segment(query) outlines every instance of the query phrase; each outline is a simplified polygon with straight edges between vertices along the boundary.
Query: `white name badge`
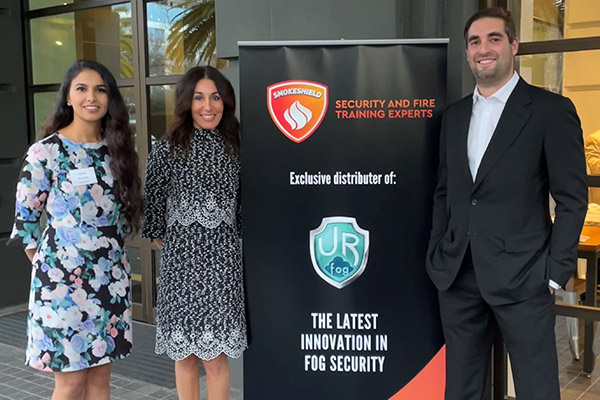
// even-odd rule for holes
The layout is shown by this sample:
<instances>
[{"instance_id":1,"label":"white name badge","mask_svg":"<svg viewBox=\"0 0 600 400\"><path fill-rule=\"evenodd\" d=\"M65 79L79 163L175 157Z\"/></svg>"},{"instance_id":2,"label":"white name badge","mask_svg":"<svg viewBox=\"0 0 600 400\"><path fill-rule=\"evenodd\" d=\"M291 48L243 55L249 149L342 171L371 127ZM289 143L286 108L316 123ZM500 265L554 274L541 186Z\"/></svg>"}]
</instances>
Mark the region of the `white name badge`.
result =
<instances>
[{"instance_id":1,"label":"white name badge","mask_svg":"<svg viewBox=\"0 0 600 400\"><path fill-rule=\"evenodd\" d=\"M97 179L95 171L93 167L84 168L76 169L69 171L69 176L72 184L75 186L87 185L97 183Z\"/></svg>"}]
</instances>

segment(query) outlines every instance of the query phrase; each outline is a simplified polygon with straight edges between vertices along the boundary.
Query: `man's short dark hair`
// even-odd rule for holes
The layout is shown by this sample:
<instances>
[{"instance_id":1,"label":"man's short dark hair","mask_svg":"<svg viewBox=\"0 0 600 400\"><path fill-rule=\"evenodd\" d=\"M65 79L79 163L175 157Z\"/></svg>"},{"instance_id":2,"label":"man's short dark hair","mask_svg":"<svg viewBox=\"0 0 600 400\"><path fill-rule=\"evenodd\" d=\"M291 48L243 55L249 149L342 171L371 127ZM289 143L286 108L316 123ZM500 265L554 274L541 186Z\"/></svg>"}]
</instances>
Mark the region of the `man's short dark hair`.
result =
<instances>
[{"instance_id":1,"label":"man's short dark hair","mask_svg":"<svg viewBox=\"0 0 600 400\"><path fill-rule=\"evenodd\" d=\"M515 40L516 36L516 31L515 24L511 16L510 11L504 9L499 7L495 7L493 8L487 8L479 11L469 18L465 25L464 32L464 36L466 44L468 44L468 39L467 35L471 25L477 20L484 18L497 18L503 20L505 27L505 31L508 37L509 43L511 43Z\"/></svg>"}]
</instances>

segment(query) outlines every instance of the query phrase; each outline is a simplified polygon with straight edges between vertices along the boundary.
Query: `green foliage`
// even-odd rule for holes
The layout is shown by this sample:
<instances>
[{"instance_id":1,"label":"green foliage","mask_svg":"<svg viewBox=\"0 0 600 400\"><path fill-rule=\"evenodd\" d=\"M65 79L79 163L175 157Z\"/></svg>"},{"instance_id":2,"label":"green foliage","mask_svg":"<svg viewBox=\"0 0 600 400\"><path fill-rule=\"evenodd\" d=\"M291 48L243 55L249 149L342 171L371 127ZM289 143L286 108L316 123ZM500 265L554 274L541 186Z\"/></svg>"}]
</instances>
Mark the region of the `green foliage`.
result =
<instances>
[{"instance_id":1,"label":"green foliage","mask_svg":"<svg viewBox=\"0 0 600 400\"><path fill-rule=\"evenodd\" d=\"M128 18L120 17L120 72L122 78L133 78L134 70L132 63L133 55L133 45L131 21L130 15ZM130 13L130 9L127 7L114 7L112 12L119 13Z\"/></svg>"},{"instance_id":2,"label":"green foliage","mask_svg":"<svg viewBox=\"0 0 600 400\"><path fill-rule=\"evenodd\" d=\"M201 3L196 0L188 0L184 3L184 7L190 7L173 17L174 22L168 37L168 43L166 51L169 59L173 61L176 65L184 65L184 61L201 64L209 64L213 57L216 48L215 27L215 0L209 0Z\"/></svg>"}]
</instances>

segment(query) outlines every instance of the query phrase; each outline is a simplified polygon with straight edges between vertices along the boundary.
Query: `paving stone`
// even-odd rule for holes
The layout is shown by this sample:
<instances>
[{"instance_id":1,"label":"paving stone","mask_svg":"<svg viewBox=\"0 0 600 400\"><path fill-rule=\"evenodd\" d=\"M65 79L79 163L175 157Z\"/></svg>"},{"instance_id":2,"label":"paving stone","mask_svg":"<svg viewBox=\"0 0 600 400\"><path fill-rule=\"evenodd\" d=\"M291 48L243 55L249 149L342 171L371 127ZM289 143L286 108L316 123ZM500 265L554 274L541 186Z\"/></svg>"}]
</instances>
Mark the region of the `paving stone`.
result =
<instances>
[{"instance_id":1,"label":"paving stone","mask_svg":"<svg viewBox=\"0 0 600 400\"><path fill-rule=\"evenodd\" d=\"M142 393L134 392L132 391L122 396L122 399L125 400L138 400L144 397L146 397L146 395Z\"/></svg>"},{"instance_id":2,"label":"paving stone","mask_svg":"<svg viewBox=\"0 0 600 400\"><path fill-rule=\"evenodd\" d=\"M172 394L171 392L164 389L159 389L161 390L158 390L149 394L149 398L150 397L154 399L164 399L168 397Z\"/></svg>"},{"instance_id":3,"label":"paving stone","mask_svg":"<svg viewBox=\"0 0 600 400\"><path fill-rule=\"evenodd\" d=\"M162 389L158 386L149 384L146 384L146 385L136 390L137 392L142 393L146 395L150 395L150 394L155 392L160 389Z\"/></svg>"},{"instance_id":4,"label":"paving stone","mask_svg":"<svg viewBox=\"0 0 600 400\"><path fill-rule=\"evenodd\" d=\"M147 383L143 382L133 382L134 381L122 386L125 388L132 391L136 391L141 388L148 385Z\"/></svg>"}]
</instances>

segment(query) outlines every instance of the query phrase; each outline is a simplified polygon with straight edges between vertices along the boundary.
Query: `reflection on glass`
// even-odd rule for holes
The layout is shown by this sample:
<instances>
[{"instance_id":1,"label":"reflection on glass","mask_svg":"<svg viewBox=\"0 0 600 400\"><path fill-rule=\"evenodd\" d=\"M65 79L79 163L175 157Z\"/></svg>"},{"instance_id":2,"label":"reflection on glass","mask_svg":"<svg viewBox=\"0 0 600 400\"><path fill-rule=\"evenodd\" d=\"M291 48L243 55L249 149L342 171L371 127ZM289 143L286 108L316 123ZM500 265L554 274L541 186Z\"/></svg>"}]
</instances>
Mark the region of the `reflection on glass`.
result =
<instances>
[{"instance_id":1,"label":"reflection on glass","mask_svg":"<svg viewBox=\"0 0 600 400\"><path fill-rule=\"evenodd\" d=\"M72 0L29 0L28 7L29 5L29 10L32 10L57 6L71 4L75 1ZM78 0L75 2L80 2L83 0Z\"/></svg>"},{"instance_id":2,"label":"reflection on glass","mask_svg":"<svg viewBox=\"0 0 600 400\"><path fill-rule=\"evenodd\" d=\"M140 249L133 247L127 246L126 248L128 260L131 267L131 281L132 301L135 303L142 303L142 264L141 260Z\"/></svg>"},{"instance_id":3,"label":"reflection on glass","mask_svg":"<svg viewBox=\"0 0 600 400\"><path fill-rule=\"evenodd\" d=\"M119 89L123 98L128 111L129 117L129 122L132 133L134 137L134 143L138 143L135 141L136 133L136 117L135 96L134 87L125 87Z\"/></svg>"},{"instance_id":4,"label":"reflection on glass","mask_svg":"<svg viewBox=\"0 0 600 400\"><path fill-rule=\"evenodd\" d=\"M215 5L214 0L184 0L177 2L177 6L173 6L173 1L162 0L147 3L147 23L149 76L182 74L193 65L208 64L220 67L214 55L216 46L215 31Z\"/></svg>"},{"instance_id":5,"label":"reflection on glass","mask_svg":"<svg viewBox=\"0 0 600 400\"><path fill-rule=\"evenodd\" d=\"M509 8L517 25L518 36L522 42L552 40L596 36L600 36L600 1L550 0L509 0Z\"/></svg>"},{"instance_id":6,"label":"reflection on glass","mask_svg":"<svg viewBox=\"0 0 600 400\"><path fill-rule=\"evenodd\" d=\"M164 135L166 129L172 120L174 107L174 99L175 85L161 85L159 86L152 86L149 88L150 94L150 123L149 121L150 146Z\"/></svg>"},{"instance_id":7,"label":"reflection on glass","mask_svg":"<svg viewBox=\"0 0 600 400\"><path fill-rule=\"evenodd\" d=\"M542 54L522 56L518 57L519 72L522 77L532 85L544 88L555 93L562 93L563 87L563 73L563 53L551 53L549 54Z\"/></svg>"},{"instance_id":8,"label":"reflection on glass","mask_svg":"<svg viewBox=\"0 0 600 400\"><path fill-rule=\"evenodd\" d=\"M117 78L129 78L133 76L133 69L132 62L133 56L130 3L108 7L104 7L32 19L30 22L32 67L34 84L60 83L67 68L77 59L89 59L98 61L105 65L113 74Z\"/></svg>"},{"instance_id":9,"label":"reflection on glass","mask_svg":"<svg viewBox=\"0 0 600 400\"><path fill-rule=\"evenodd\" d=\"M53 106L56 100L57 92L44 92L40 93L34 93L33 97L34 113L35 135L36 138L41 138L42 134L41 131L46 122L52 112Z\"/></svg>"},{"instance_id":10,"label":"reflection on glass","mask_svg":"<svg viewBox=\"0 0 600 400\"><path fill-rule=\"evenodd\" d=\"M520 40L525 42L561 39L564 35L564 20L565 10L564 3L560 1L550 0L510 0L510 8L517 27L517 32Z\"/></svg>"}]
</instances>

